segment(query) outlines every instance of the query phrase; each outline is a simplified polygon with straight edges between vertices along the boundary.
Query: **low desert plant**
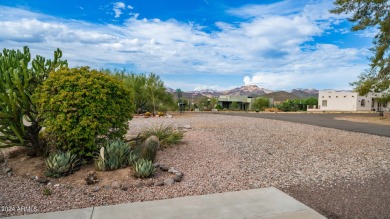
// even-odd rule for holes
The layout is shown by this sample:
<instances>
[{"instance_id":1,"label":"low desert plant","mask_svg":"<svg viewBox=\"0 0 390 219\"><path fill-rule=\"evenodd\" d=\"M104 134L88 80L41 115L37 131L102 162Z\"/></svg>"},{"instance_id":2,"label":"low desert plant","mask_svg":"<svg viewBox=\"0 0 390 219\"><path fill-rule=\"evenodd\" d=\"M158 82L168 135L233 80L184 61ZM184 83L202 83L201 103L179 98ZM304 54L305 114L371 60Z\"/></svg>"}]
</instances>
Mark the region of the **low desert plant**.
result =
<instances>
[{"instance_id":1,"label":"low desert plant","mask_svg":"<svg viewBox=\"0 0 390 219\"><path fill-rule=\"evenodd\" d=\"M143 115L146 117L151 117L151 113L149 112L147 112Z\"/></svg>"},{"instance_id":2,"label":"low desert plant","mask_svg":"<svg viewBox=\"0 0 390 219\"><path fill-rule=\"evenodd\" d=\"M147 178L153 175L155 171L155 167L153 165L152 161L144 159L140 159L134 163L134 175L138 178Z\"/></svg>"},{"instance_id":3,"label":"low desert plant","mask_svg":"<svg viewBox=\"0 0 390 219\"><path fill-rule=\"evenodd\" d=\"M46 187L42 190L42 194L45 196L48 196L52 194L51 190L49 189L51 188Z\"/></svg>"},{"instance_id":4,"label":"low desert plant","mask_svg":"<svg viewBox=\"0 0 390 219\"><path fill-rule=\"evenodd\" d=\"M127 166L129 163L129 158L131 151L131 149L129 145L121 140L112 140L114 141L109 141L105 146L100 149L100 152L96 160L96 166L98 170L113 170L121 168Z\"/></svg>"},{"instance_id":5,"label":"low desert plant","mask_svg":"<svg viewBox=\"0 0 390 219\"><path fill-rule=\"evenodd\" d=\"M47 168L46 175L52 177L58 177L71 174L72 173L80 168L81 164L81 163L76 154L73 154L69 151L65 152L58 152L50 154L45 163Z\"/></svg>"},{"instance_id":6,"label":"low desert plant","mask_svg":"<svg viewBox=\"0 0 390 219\"><path fill-rule=\"evenodd\" d=\"M164 113L163 112L159 112L156 114L160 117L163 117L164 115Z\"/></svg>"},{"instance_id":7,"label":"low desert plant","mask_svg":"<svg viewBox=\"0 0 390 219\"><path fill-rule=\"evenodd\" d=\"M160 143L160 147L163 148L167 147L171 145L179 143L182 139L183 137L183 133L178 131L171 126L173 125L164 126L163 124L156 126L155 126L145 130L141 133L141 138L146 139L151 136L155 136L159 139Z\"/></svg>"}]
</instances>

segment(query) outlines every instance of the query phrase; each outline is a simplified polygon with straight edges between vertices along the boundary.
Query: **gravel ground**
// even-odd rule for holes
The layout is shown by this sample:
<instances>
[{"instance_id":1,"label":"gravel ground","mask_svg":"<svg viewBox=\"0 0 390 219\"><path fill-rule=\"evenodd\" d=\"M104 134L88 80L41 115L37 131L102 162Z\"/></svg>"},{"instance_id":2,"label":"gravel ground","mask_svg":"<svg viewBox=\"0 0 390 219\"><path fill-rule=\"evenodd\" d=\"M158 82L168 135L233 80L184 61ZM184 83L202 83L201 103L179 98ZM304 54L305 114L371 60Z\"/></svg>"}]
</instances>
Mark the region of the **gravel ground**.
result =
<instances>
[{"instance_id":1,"label":"gravel ground","mask_svg":"<svg viewBox=\"0 0 390 219\"><path fill-rule=\"evenodd\" d=\"M43 186L21 176L8 177L0 174L0 207L9 206L11 210L1 209L0 216L18 215L103 205L108 205L128 202L143 201L216 193L274 186L286 192L329 218L388 218L390 202L389 178L390 172L390 138L280 121L257 118L235 117L213 114L193 114L183 117L142 119L137 117L131 121L129 136L133 136L146 127L158 124L171 124L177 127L187 125L192 126L185 135L183 144L158 152L157 162L167 164L184 173L184 180L171 186L132 188L126 191L107 189L103 189L95 193L91 192L92 186L73 187L69 186L51 187L52 195L46 197L42 195ZM11 209L18 206L33 206L36 212L21 209ZM134 178L128 180L134 183Z\"/></svg>"}]
</instances>

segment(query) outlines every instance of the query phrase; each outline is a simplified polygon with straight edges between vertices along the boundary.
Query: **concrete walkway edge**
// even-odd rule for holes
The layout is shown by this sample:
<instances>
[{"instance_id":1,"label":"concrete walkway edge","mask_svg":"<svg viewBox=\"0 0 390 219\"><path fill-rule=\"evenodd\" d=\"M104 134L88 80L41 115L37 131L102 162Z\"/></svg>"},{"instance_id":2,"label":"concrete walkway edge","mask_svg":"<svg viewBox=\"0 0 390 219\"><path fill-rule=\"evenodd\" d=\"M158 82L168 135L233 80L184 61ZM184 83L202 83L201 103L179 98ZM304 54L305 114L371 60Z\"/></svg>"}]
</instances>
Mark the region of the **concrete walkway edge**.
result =
<instances>
[{"instance_id":1,"label":"concrete walkway edge","mask_svg":"<svg viewBox=\"0 0 390 219\"><path fill-rule=\"evenodd\" d=\"M163 219L167 218L172 219L211 218L242 219L244 218L253 219L283 219L281 218L298 219L323 219L324 217L312 209L277 189L273 187L266 188L240 191L197 196L192 196L154 201L130 203L108 206L102 206L91 208L78 209L40 214L10 217L14 219L25 219L29 218L34 219L47 219L51 218L72 219L76 218L83 219L104 219L112 218L119 219L126 218L147 219L156 218Z\"/></svg>"}]
</instances>

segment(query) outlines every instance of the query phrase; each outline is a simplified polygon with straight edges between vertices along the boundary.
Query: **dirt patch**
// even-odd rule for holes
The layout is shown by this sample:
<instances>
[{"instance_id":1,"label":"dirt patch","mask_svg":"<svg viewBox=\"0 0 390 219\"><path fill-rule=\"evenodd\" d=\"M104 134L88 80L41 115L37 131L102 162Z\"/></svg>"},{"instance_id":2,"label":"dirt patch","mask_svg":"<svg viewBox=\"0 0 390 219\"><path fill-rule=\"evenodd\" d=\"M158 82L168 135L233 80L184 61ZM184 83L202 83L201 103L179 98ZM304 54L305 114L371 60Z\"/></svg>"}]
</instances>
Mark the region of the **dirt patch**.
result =
<instances>
[{"instance_id":1,"label":"dirt patch","mask_svg":"<svg viewBox=\"0 0 390 219\"><path fill-rule=\"evenodd\" d=\"M378 117L368 116L350 116L346 117L335 117L334 119L338 120L342 120L355 122L368 123L375 124L386 125L390 126L390 117L380 118L382 117L376 116Z\"/></svg>"}]
</instances>

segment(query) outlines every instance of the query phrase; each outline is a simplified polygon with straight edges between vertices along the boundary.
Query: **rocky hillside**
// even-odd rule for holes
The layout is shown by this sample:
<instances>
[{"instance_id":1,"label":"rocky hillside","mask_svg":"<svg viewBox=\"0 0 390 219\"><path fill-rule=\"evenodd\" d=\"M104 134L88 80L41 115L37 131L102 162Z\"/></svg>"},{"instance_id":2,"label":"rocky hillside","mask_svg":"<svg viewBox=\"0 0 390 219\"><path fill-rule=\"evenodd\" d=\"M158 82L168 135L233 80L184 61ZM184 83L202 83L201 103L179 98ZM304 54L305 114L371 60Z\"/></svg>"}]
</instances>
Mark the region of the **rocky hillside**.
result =
<instances>
[{"instance_id":1,"label":"rocky hillside","mask_svg":"<svg viewBox=\"0 0 390 219\"><path fill-rule=\"evenodd\" d=\"M248 96L256 97L263 96L269 98L274 98L275 101L283 101L289 99L307 98L314 97L318 97L318 90L314 89L293 89L291 93L283 91L274 92L270 90L253 85L247 85L239 87L232 89L223 91L219 91L210 89L206 89L197 91L187 91L183 92L183 98L192 98L193 94L195 94L193 98L198 99L202 97L218 97L221 95ZM167 88L167 91L174 94L176 91L175 89Z\"/></svg>"}]
</instances>

